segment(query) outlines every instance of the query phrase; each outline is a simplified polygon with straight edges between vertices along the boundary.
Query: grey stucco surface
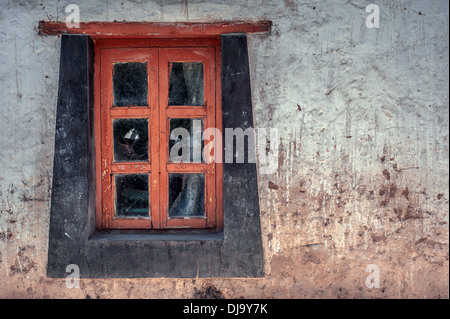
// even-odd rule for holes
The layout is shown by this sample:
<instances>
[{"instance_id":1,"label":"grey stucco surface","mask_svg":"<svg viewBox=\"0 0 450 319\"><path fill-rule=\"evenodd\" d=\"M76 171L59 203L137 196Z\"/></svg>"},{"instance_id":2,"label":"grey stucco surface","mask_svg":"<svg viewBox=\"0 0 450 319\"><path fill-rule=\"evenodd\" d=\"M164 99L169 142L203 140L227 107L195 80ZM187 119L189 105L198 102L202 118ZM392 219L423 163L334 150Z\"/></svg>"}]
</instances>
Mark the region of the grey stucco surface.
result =
<instances>
[{"instance_id":1,"label":"grey stucco surface","mask_svg":"<svg viewBox=\"0 0 450 319\"><path fill-rule=\"evenodd\" d=\"M315 298L319 297L386 298L410 297L425 298L448 297L448 173L449 169L448 146L449 87L448 76L449 22L447 1L376 1L381 11L380 29L366 29L365 22L367 1L131 1L79 1L82 21L200 21L270 19L273 23L272 34L248 36L255 127L279 129L279 168L274 175L260 175L258 180L266 277L256 280L211 279L85 280L79 289L66 289L64 280L46 278L46 267L56 112L60 37L37 35L38 20L65 20L64 8L73 1L0 1L0 76L2 124L0 128L0 297L7 297L118 297L190 297L200 290L213 286L227 297L260 297ZM365 285L367 264L379 265L382 277L380 289L368 289Z\"/></svg>"}]
</instances>

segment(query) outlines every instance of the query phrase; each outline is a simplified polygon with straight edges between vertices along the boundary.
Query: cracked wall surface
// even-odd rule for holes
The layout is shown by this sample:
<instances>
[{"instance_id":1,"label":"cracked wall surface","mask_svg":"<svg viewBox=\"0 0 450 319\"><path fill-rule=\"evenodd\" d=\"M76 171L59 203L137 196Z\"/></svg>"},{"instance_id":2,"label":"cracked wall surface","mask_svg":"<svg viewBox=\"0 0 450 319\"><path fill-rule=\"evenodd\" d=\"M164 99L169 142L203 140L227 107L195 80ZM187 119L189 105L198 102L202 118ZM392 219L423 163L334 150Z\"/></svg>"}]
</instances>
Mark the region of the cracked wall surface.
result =
<instances>
[{"instance_id":1,"label":"cracked wall surface","mask_svg":"<svg viewBox=\"0 0 450 319\"><path fill-rule=\"evenodd\" d=\"M46 274L59 60L60 38L56 36L38 36L38 21L65 21L65 7L74 1L0 0L0 85L1 90L0 163L0 298L352 298L448 298L449 278L448 244L449 112L449 9L447 1L377 1L381 14L380 29L368 29L365 24L367 1L266 1L262 0L234 1L175 1L101 0L79 2L81 21L162 21L273 20L272 34L248 35L255 127L279 129L278 172L258 177L265 266L265 277L257 279L82 279L79 288L67 289L64 279L48 279ZM380 289L366 287L366 266L376 264L380 270Z\"/></svg>"}]
</instances>

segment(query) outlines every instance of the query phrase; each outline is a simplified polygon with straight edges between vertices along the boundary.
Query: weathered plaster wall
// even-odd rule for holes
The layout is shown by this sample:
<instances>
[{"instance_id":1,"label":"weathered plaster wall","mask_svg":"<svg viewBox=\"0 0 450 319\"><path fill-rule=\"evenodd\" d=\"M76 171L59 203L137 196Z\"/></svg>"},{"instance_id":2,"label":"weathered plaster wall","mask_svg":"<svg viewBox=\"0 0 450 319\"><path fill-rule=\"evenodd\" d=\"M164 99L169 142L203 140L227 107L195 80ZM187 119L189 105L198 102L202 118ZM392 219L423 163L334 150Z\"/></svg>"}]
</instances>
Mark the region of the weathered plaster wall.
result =
<instances>
[{"instance_id":1,"label":"weathered plaster wall","mask_svg":"<svg viewBox=\"0 0 450 319\"><path fill-rule=\"evenodd\" d=\"M0 298L54 298L58 297L93 298L181 298L219 296L227 297L324 298L448 298L449 279L448 242L449 158L448 149L449 83L449 22L447 1L293 1L226 1L161 0L157 1L66 1L0 0L0 86L1 90L0 161ZM38 20L65 20L64 9L70 2L80 5L81 21L196 21L258 19L271 19L273 23L272 35L249 35L249 51L256 127L277 127L280 133L279 171L274 175L259 175L260 205L266 276L262 279L158 279L82 280L80 289L67 289L64 279L47 279L46 270L60 38L52 36L37 36ZM381 29L367 29L365 6L375 2L381 9ZM381 285L380 289L367 289L365 266L375 263L380 269Z\"/></svg>"}]
</instances>

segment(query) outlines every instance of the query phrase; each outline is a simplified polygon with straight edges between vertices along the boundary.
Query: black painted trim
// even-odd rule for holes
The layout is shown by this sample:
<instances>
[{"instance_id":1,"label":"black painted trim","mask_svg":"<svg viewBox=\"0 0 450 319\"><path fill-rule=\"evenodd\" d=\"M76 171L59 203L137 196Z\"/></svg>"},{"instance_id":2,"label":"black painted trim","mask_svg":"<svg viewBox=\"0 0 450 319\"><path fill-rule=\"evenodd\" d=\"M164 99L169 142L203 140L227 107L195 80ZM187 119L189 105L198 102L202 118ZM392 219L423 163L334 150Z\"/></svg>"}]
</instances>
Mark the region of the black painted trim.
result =
<instances>
[{"instance_id":1,"label":"black painted trim","mask_svg":"<svg viewBox=\"0 0 450 319\"><path fill-rule=\"evenodd\" d=\"M56 121L52 192L48 258L48 277L64 277L65 268L69 264L83 264L83 255L79 253L84 249L84 244L89 234L89 214L92 210L92 196L94 183L90 183L92 169L93 155L90 141L92 137L92 124L88 123L93 119L93 91L93 42L88 36L71 36L63 35L61 42L60 69Z\"/></svg>"},{"instance_id":2,"label":"black painted trim","mask_svg":"<svg viewBox=\"0 0 450 319\"><path fill-rule=\"evenodd\" d=\"M68 275L65 271L67 264L79 265L81 278L132 278L155 277L191 278L198 277L261 277L265 274L261 236L256 164L224 164L224 231L218 234L178 234L162 239L161 235L149 234L132 235L128 234L107 234L95 232L94 196L95 188L93 105L93 73L94 51L93 42L88 36L72 35L63 35L61 42L60 72L55 140L55 149L47 273L49 277L62 278ZM222 85L223 127L242 127L243 123L253 126L247 43L245 34L222 36Z\"/></svg>"}]
</instances>

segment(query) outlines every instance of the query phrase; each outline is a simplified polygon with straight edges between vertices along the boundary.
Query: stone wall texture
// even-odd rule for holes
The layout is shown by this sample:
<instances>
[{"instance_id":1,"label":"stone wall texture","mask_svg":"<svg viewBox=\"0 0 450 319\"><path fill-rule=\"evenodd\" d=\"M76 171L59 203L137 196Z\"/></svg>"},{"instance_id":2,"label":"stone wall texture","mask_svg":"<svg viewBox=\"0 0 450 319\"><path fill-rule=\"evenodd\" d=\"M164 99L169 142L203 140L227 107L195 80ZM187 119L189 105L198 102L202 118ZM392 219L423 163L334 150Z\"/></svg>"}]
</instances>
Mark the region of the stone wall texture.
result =
<instances>
[{"instance_id":1,"label":"stone wall texture","mask_svg":"<svg viewBox=\"0 0 450 319\"><path fill-rule=\"evenodd\" d=\"M92 1L0 0L0 298L195 298L199 297L252 298L448 298L449 280L449 146L449 5L447 1L395 0L373 1L380 7L380 29L368 29L365 24L368 1L226 0L197 1L191 0L96 0ZM255 127L279 129L279 164L277 173L258 177L265 274L264 278L245 279L82 279L79 288L67 289L64 279L49 279L46 275L60 43L59 36L40 36L37 31L38 21L66 21L65 7L72 2L80 5L81 21L170 21L273 20L272 33L248 35ZM376 264L380 270L380 289L366 287L366 266Z\"/></svg>"}]
</instances>

